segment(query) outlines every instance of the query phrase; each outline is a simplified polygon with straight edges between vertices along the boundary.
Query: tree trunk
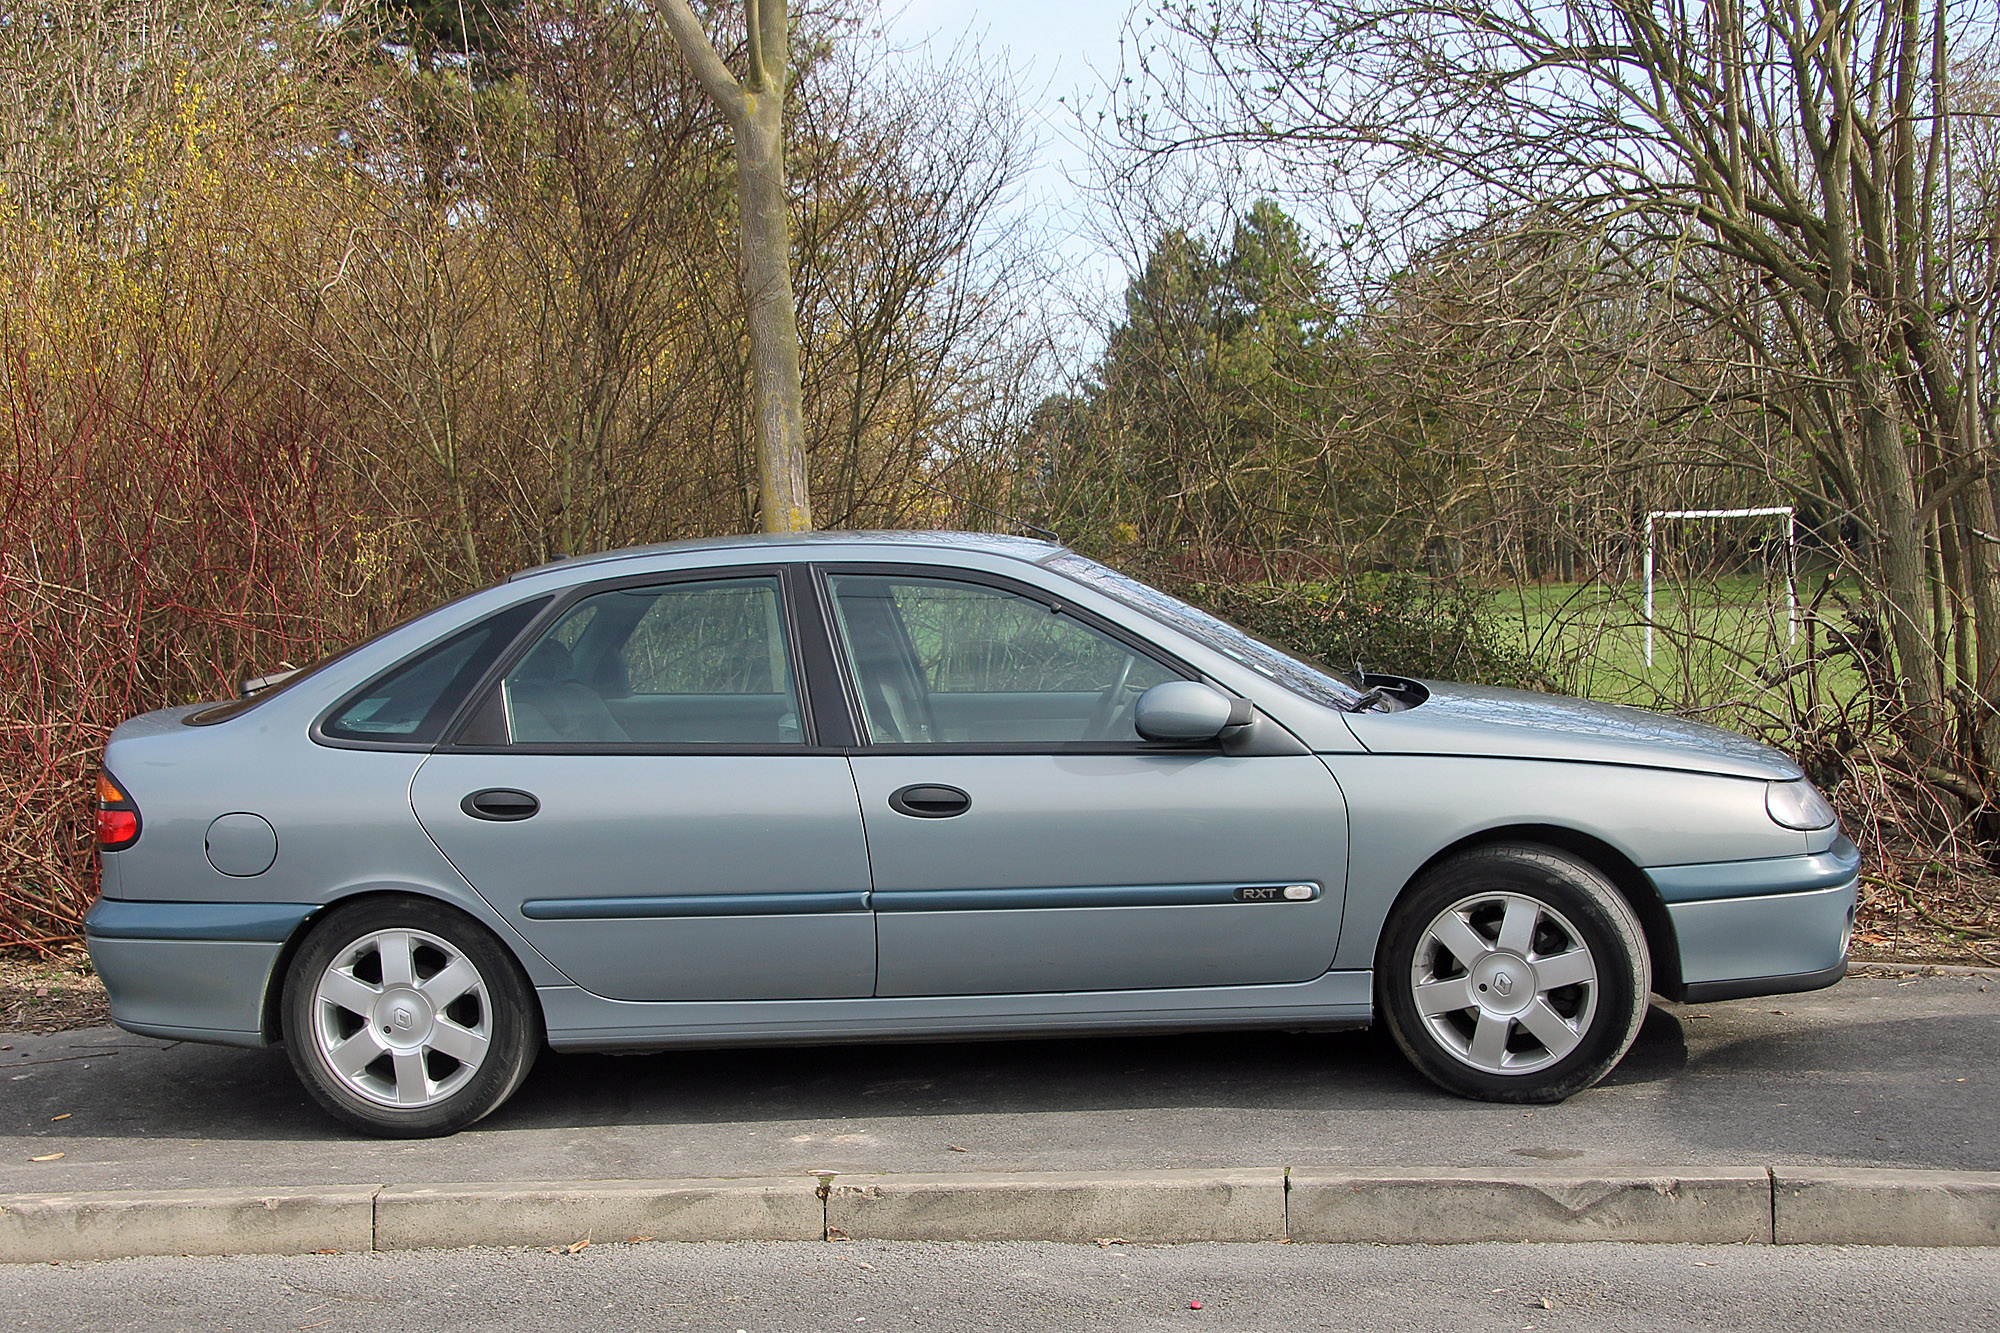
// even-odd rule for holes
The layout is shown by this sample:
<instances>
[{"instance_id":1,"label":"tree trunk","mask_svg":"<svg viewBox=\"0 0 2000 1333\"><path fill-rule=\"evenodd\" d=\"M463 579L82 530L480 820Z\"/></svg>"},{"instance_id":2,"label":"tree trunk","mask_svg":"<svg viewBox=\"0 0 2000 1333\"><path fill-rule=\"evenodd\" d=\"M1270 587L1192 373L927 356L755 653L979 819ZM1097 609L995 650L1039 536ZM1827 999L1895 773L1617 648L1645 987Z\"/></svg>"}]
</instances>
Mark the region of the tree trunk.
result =
<instances>
[{"instance_id":1,"label":"tree trunk","mask_svg":"<svg viewBox=\"0 0 2000 1333\"><path fill-rule=\"evenodd\" d=\"M791 243L784 162L783 112L789 78L789 33L787 0L745 0L748 70L740 79L724 64L686 0L657 0L660 14L699 83L731 124L738 168L741 264L751 362L753 435L758 469L760 522L766 532L799 532L812 528L804 453L804 414L796 308L790 273Z\"/></svg>"},{"instance_id":2,"label":"tree trunk","mask_svg":"<svg viewBox=\"0 0 2000 1333\"><path fill-rule=\"evenodd\" d=\"M1943 696L1939 657L1933 631L1924 533L1918 523L1915 482L1894 406L1868 399L1868 391L1876 388L1857 357L1849 360L1856 381L1861 445L1873 494L1873 516L1879 528L1871 549L1875 551L1883 609L1911 724L1906 738L1928 762L1943 742Z\"/></svg>"},{"instance_id":3,"label":"tree trunk","mask_svg":"<svg viewBox=\"0 0 2000 1333\"><path fill-rule=\"evenodd\" d=\"M764 532L801 532L812 528L805 459L800 348L790 262L791 241L785 171L781 93L749 93L735 134L740 204L740 248L751 362L753 427L759 484L758 503Z\"/></svg>"}]
</instances>

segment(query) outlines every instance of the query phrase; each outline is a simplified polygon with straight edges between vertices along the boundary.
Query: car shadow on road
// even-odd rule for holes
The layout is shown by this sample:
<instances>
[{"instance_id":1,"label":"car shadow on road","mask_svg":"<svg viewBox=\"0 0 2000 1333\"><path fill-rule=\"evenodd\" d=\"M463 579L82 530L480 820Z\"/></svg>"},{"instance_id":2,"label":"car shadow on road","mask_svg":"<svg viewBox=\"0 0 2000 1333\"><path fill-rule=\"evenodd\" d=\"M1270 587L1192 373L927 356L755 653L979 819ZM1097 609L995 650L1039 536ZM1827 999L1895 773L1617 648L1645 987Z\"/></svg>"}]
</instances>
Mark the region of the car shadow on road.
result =
<instances>
[{"instance_id":1,"label":"car shadow on road","mask_svg":"<svg viewBox=\"0 0 2000 1333\"><path fill-rule=\"evenodd\" d=\"M1689 1058L1685 1025L1679 1015L1665 1007L1654 1005L1649 1010L1631 1049L1599 1086L1616 1088L1656 1082L1674 1077L1685 1069Z\"/></svg>"},{"instance_id":2,"label":"car shadow on road","mask_svg":"<svg viewBox=\"0 0 2000 1333\"><path fill-rule=\"evenodd\" d=\"M781 1121L834 1117L1158 1110L1190 1105L1241 1105L1265 1111L1374 1111L1434 1103L1441 1093L1407 1065L1384 1028L1319 1033L1274 1031L684 1051L635 1056L546 1053L527 1083L495 1118L505 1125ZM1678 1017L1656 1006L1649 1014L1633 1047L1606 1084L1620 1086L1671 1078L1688 1063L1685 1033Z\"/></svg>"},{"instance_id":3,"label":"car shadow on road","mask_svg":"<svg viewBox=\"0 0 2000 1333\"><path fill-rule=\"evenodd\" d=\"M1172 1109L1190 1102L1302 1109L1361 1103L1376 1105L1428 1094L1386 1039L1371 1032L1315 1033L1246 1032L1196 1034L756 1048L721 1051L678 1051L636 1056L546 1053L526 1084L494 1120L507 1126L820 1120L846 1116L887 1117Z\"/></svg>"},{"instance_id":4,"label":"car shadow on road","mask_svg":"<svg viewBox=\"0 0 2000 1333\"><path fill-rule=\"evenodd\" d=\"M633 1055L545 1053L515 1097L471 1131L536 1131L616 1125L661 1127L822 1121L839 1118L1171 1110L1192 1105L1308 1110L1358 1109L1427 1101L1438 1094L1409 1069L1386 1036L1376 1032L1251 1032L682 1050ZM24 1078L0 1082L0 1122L47 1125L53 1117L88 1108L64 1128L114 1140L329 1141L360 1138L319 1111L298 1084L281 1047L258 1050L157 1041L107 1029L16 1039L22 1048L0 1053L0 1061L19 1060Z\"/></svg>"}]
</instances>

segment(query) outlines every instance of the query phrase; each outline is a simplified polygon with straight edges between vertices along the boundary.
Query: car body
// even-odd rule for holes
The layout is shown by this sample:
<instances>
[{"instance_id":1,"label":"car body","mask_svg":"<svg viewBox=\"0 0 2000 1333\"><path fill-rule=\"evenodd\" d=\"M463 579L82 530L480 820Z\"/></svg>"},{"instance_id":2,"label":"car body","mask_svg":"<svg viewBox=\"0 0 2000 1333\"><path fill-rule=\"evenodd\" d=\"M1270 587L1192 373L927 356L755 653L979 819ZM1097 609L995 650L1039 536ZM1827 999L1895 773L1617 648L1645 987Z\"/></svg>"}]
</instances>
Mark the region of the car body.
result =
<instances>
[{"instance_id":1,"label":"car body","mask_svg":"<svg viewBox=\"0 0 2000 1333\"><path fill-rule=\"evenodd\" d=\"M1698 1002L1827 986L1844 974L1859 855L1791 759L1740 736L1672 716L1517 691L1324 673L1060 546L991 534L822 533L678 543L555 562L452 602L323 663L223 704L166 709L126 722L109 740L100 805L102 893L85 927L118 1024L139 1034L256 1046L284 1039L306 1085L333 1114L378 1134L448 1133L500 1104L542 1048L589 1050L1238 1027L1344 1028L1384 1019L1421 1070L1454 1092L1513 1100L1555 1100L1595 1081L1624 1053L1653 993Z\"/></svg>"}]
</instances>

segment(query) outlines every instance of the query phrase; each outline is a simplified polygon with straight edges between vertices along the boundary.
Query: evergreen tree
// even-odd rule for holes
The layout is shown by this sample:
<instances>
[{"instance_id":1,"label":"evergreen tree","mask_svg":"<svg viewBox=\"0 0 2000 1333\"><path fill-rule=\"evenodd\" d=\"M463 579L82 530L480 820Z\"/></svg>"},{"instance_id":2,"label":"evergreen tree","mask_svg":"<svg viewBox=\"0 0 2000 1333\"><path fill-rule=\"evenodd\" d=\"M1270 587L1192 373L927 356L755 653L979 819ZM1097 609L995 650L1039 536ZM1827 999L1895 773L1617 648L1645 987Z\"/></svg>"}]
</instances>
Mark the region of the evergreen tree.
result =
<instances>
[{"instance_id":1,"label":"evergreen tree","mask_svg":"<svg viewBox=\"0 0 2000 1333\"><path fill-rule=\"evenodd\" d=\"M1274 202L1260 199L1234 227L1228 247L1182 228L1163 233L1126 291L1124 319L1111 332L1086 392L1057 415L1056 521L1061 530L1094 547L1139 541L1158 550L1193 548L1205 556L1268 552L1312 538L1311 527L1325 519L1322 420L1326 407L1327 343L1335 330L1321 266L1299 225Z\"/></svg>"}]
</instances>

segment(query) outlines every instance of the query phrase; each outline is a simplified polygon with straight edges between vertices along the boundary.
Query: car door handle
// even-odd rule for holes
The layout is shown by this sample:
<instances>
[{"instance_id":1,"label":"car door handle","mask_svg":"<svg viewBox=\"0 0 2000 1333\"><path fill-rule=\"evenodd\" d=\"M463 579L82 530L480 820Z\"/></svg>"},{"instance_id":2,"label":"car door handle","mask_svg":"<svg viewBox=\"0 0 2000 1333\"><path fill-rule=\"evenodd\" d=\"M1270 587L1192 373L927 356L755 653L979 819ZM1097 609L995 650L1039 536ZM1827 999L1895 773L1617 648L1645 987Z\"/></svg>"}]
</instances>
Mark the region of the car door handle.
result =
<instances>
[{"instance_id":1,"label":"car door handle","mask_svg":"<svg viewBox=\"0 0 2000 1333\"><path fill-rule=\"evenodd\" d=\"M461 802L461 809L470 816L484 820L506 822L524 820L536 814L540 808L539 800L533 794L513 789L487 789L467 795Z\"/></svg>"},{"instance_id":2,"label":"car door handle","mask_svg":"<svg viewBox=\"0 0 2000 1333\"><path fill-rule=\"evenodd\" d=\"M944 818L963 814L970 808L971 799L968 793L954 787L938 784L915 784L898 789L889 798L889 806L898 813L920 818Z\"/></svg>"}]
</instances>

